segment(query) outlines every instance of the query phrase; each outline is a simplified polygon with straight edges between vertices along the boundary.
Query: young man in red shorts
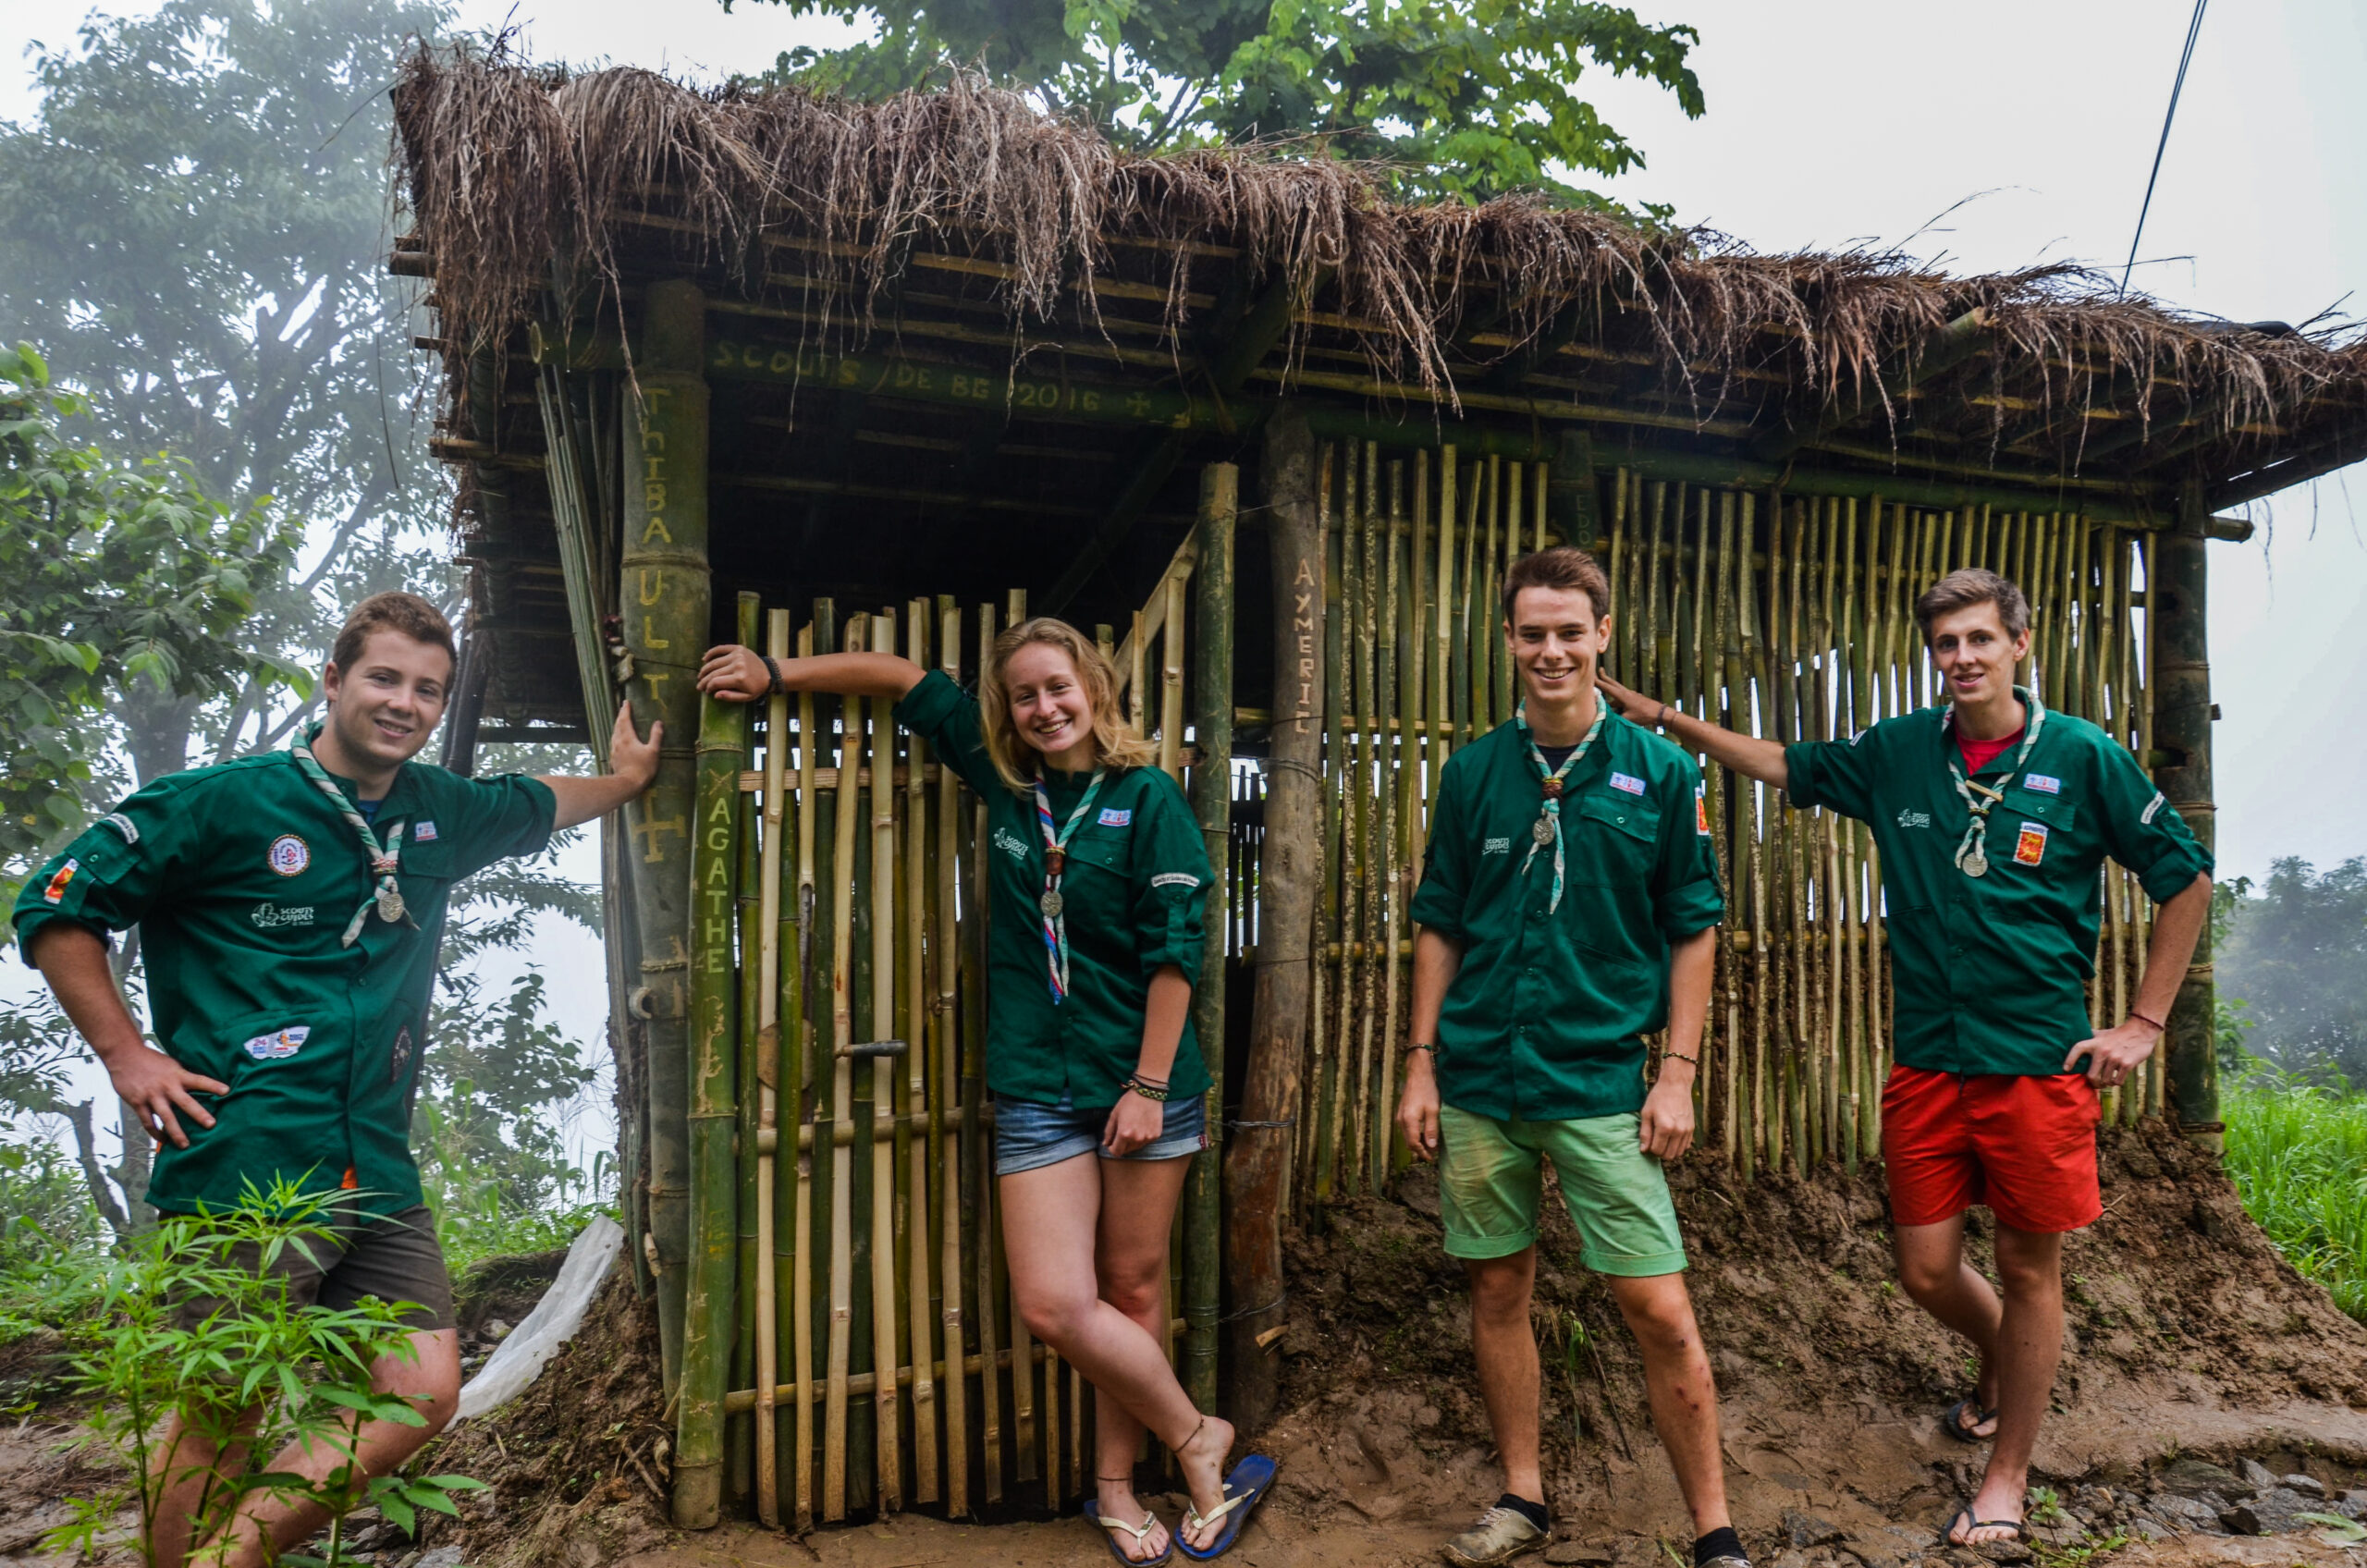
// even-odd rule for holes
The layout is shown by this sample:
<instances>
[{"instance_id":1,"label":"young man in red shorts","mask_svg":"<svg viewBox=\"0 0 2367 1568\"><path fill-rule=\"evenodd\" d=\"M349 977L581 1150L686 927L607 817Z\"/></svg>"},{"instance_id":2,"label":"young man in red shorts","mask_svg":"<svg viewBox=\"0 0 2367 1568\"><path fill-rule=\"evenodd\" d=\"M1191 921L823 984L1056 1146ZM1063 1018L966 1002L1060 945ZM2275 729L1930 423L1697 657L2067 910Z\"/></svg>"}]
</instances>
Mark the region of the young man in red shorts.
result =
<instances>
[{"instance_id":1,"label":"young man in red shorts","mask_svg":"<svg viewBox=\"0 0 2367 1568\"><path fill-rule=\"evenodd\" d=\"M1996 1439L1982 1486L1947 1529L1953 1544L1974 1545L2020 1538L2029 1464L2060 1355L2062 1236L2101 1217L2095 1143L2099 1087L2117 1085L2152 1055L2209 911L2211 858L2126 748L2090 722L2050 711L2012 679L2030 644L2028 603L2017 586L1984 570L1952 572L1916 602L1917 619L1948 692L1947 704L1884 720L1847 741L1782 745L1704 724L1606 680L1600 682L1620 711L1739 772L1785 790L1796 807L1821 805L1869 823L1880 852L1894 984L1894 1068L1883 1095L1883 1144L1902 1282L1919 1305L1977 1348L1981 1366L1975 1393L1945 1413L1941 1430L1967 1443ZM2098 872L2106 855L2130 870L2161 906L2133 1009L2102 1035L2092 1035L2082 985L2092 974L2100 914ZM1965 1210L1978 1203L1993 1210L2003 1299L1964 1258Z\"/></svg>"}]
</instances>

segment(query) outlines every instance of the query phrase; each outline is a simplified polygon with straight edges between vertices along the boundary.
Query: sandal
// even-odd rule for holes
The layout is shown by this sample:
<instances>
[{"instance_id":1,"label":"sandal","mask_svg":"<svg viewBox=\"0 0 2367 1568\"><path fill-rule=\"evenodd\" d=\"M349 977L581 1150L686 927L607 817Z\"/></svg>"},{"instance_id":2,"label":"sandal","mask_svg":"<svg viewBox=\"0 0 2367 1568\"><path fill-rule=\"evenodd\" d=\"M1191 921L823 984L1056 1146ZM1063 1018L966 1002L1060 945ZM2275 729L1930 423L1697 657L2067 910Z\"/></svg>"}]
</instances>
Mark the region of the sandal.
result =
<instances>
[{"instance_id":1,"label":"sandal","mask_svg":"<svg viewBox=\"0 0 2367 1568\"><path fill-rule=\"evenodd\" d=\"M1141 1525L1130 1525L1121 1518L1099 1514L1097 1500L1088 1498L1083 1505L1083 1516L1089 1522L1111 1533L1105 1540L1112 1555L1130 1568L1146 1568L1169 1562L1173 1552L1175 1538L1171 1533L1166 1547L1157 1556L1138 1557L1128 1556L1117 1538L1120 1533L1131 1536L1138 1547L1159 1525L1156 1513L1147 1512Z\"/></svg>"},{"instance_id":2,"label":"sandal","mask_svg":"<svg viewBox=\"0 0 2367 1568\"><path fill-rule=\"evenodd\" d=\"M1961 1507L1951 1518L1942 1531L1942 1542L1947 1546L1978 1552L1984 1547L2028 1543L2028 1537L2023 1520L1981 1520L1974 1518L1971 1507ZM1974 1542L1957 1537L1957 1531L1960 1522L1967 1537L1974 1531L1987 1529L2005 1529L2013 1532L2009 1537Z\"/></svg>"},{"instance_id":3,"label":"sandal","mask_svg":"<svg viewBox=\"0 0 2367 1568\"><path fill-rule=\"evenodd\" d=\"M1257 1505L1276 1477L1275 1461L1266 1456L1253 1454L1243 1459L1224 1480L1225 1498L1204 1519L1194 1507L1186 1507L1184 1527L1173 1538L1188 1558L1205 1562L1221 1555L1236 1541L1250 1512ZM1184 1537L1185 1532L1195 1531L1220 1519L1226 1521L1222 1533L1205 1549L1195 1549Z\"/></svg>"},{"instance_id":4,"label":"sandal","mask_svg":"<svg viewBox=\"0 0 2367 1568\"><path fill-rule=\"evenodd\" d=\"M1967 1445L1974 1445L1993 1439L1994 1432L1983 1436L1972 1428L1998 1418L1999 1411L1995 1408L1981 1409L1975 1398L1965 1398L1951 1405L1943 1415L1939 1427L1944 1435ZM1973 1421L1968 1423L1962 1418L1968 1410L1974 1414Z\"/></svg>"}]
</instances>

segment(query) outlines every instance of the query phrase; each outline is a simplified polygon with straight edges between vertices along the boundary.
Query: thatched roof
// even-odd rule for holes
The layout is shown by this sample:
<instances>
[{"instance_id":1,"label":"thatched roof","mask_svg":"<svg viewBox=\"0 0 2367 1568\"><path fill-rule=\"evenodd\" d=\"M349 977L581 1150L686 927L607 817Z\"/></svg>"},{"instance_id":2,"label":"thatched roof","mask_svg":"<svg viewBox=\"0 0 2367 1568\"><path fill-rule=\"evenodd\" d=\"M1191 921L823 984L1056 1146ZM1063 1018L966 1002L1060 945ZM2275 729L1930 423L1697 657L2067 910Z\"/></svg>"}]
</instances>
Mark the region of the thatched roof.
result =
<instances>
[{"instance_id":1,"label":"thatched roof","mask_svg":"<svg viewBox=\"0 0 2367 1568\"><path fill-rule=\"evenodd\" d=\"M647 276L689 273L780 337L844 353L892 344L985 364L1086 363L1118 379L1244 398L1289 387L1471 418L1585 420L1628 439L1684 443L1775 462L2104 487L2163 503L2189 480L2222 506L2367 455L2367 338L2354 328L2234 325L2173 312L2066 264L1977 277L1947 277L1900 255L1864 251L1762 255L1707 230L1654 232L1515 197L1483 204L1390 205L1367 170L1323 157L1257 148L1139 157L975 80L867 104L796 91L695 91L636 68L571 76L460 51L413 55L395 90L399 163L415 227L406 270L430 274L454 363L475 349L509 344L531 319L615 311ZM1261 298L1277 331L1251 334Z\"/></svg>"}]
</instances>

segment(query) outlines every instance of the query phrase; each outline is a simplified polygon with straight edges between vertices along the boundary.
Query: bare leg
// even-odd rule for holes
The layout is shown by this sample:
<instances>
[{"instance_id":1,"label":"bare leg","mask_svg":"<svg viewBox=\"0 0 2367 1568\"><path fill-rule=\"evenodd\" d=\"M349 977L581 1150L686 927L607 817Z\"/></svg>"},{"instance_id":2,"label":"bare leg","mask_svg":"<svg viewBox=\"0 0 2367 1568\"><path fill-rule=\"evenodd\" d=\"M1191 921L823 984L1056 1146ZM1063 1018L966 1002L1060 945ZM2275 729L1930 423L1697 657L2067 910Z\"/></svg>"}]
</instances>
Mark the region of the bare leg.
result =
<instances>
[{"instance_id":1,"label":"bare leg","mask_svg":"<svg viewBox=\"0 0 2367 1568\"><path fill-rule=\"evenodd\" d=\"M1102 1206L1096 1243L1096 1268L1100 1299L1124 1315L1164 1348L1169 1342L1169 1244L1174 1211L1192 1159L1188 1157L1153 1161L1105 1160L1101 1162ZM1148 1512L1134 1494L1131 1479L1145 1427L1122 1403L1096 1393L1098 1505L1103 1516L1140 1523ZM1156 1557L1164 1550L1169 1534L1162 1524L1138 1543L1128 1537L1114 1537L1130 1558Z\"/></svg>"},{"instance_id":2,"label":"bare leg","mask_svg":"<svg viewBox=\"0 0 2367 1568\"><path fill-rule=\"evenodd\" d=\"M1724 1493L1715 1387L1682 1273L1652 1277L1611 1279L1612 1289L1642 1354L1653 1419L1691 1513L1695 1537L1731 1525Z\"/></svg>"},{"instance_id":3,"label":"bare leg","mask_svg":"<svg viewBox=\"0 0 2367 1568\"><path fill-rule=\"evenodd\" d=\"M1009 1266L1022 1319L1030 1330L1078 1367L1102 1395L1123 1405L1176 1452L1196 1508L1204 1515L1223 1501L1222 1463L1235 1437L1231 1425L1211 1415L1203 1419L1175 1378L1159 1341L1100 1297L1094 1256L1103 1189L1099 1156L1087 1153L1056 1164L1000 1178ZM1220 1531L1220 1525L1191 1538L1202 1547Z\"/></svg>"},{"instance_id":4,"label":"bare leg","mask_svg":"<svg viewBox=\"0 0 2367 1568\"><path fill-rule=\"evenodd\" d=\"M1980 1363L1974 1396L1976 1409L2000 1409L1998 1337L2004 1308L1989 1281L1969 1265L1964 1255L1965 1218L1961 1214L1930 1225L1895 1227L1894 1247L1903 1285L1911 1298L1950 1329L1972 1343ZM1993 1420L1965 1426L1965 1431L1986 1438L1998 1430Z\"/></svg>"},{"instance_id":5,"label":"bare leg","mask_svg":"<svg viewBox=\"0 0 2367 1568\"><path fill-rule=\"evenodd\" d=\"M460 1364L456 1330L447 1329L413 1333L410 1342L414 1357L383 1356L372 1368L374 1390L412 1396L427 1424L418 1427L380 1420L363 1424L354 1452L365 1476L372 1478L390 1474L449 1423L456 1408L460 1383ZM328 1518L328 1511L313 1500L260 1490L250 1495L234 1517L192 1555L207 1568L257 1568L309 1537ZM349 1462L343 1452L330 1446L291 1443L271 1461L271 1470L322 1480Z\"/></svg>"},{"instance_id":6,"label":"bare leg","mask_svg":"<svg viewBox=\"0 0 2367 1568\"><path fill-rule=\"evenodd\" d=\"M232 1478L244 1470L247 1458L246 1440L261 1413L259 1406L240 1416L226 1447L217 1448L212 1437L191 1428L182 1415L175 1415L157 1448L152 1473L159 1481L155 1509L147 1523L151 1568L182 1568L192 1546L202 1516L219 1507Z\"/></svg>"},{"instance_id":7,"label":"bare leg","mask_svg":"<svg viewBox=\"0 0 2367 1568\"><path fill-rule=\"evenodd\" d=\"M2000 1224L1995 1250L2004 1291L2002 1323L1996 1341L1999 1418L1995 1445L1981 1486L1971 1503L1976 1520L2022 1520L2030 1464L2059 1362L2063 1319L2060 1267L2062 1234L2017 1231ZM2007 1538L2004 1532L1974 1532L1974 1541Z\"/></svg>"},{"instance_id":8,"label":"bare leg","mask_svg":"<svg viewBox=\"0 0 2367 1568\"><path fill-rule=\"evenodd\" d=\"M1540 1505L1545 1501L1539 1462L1539 1362L1530 1315L1535 1263L1534 1244L1519 1253L1500 1258L1465 1260L1472 1292L1472 1333L1478 1376L1508 1493Z\"/></svg>"}]
</instances>

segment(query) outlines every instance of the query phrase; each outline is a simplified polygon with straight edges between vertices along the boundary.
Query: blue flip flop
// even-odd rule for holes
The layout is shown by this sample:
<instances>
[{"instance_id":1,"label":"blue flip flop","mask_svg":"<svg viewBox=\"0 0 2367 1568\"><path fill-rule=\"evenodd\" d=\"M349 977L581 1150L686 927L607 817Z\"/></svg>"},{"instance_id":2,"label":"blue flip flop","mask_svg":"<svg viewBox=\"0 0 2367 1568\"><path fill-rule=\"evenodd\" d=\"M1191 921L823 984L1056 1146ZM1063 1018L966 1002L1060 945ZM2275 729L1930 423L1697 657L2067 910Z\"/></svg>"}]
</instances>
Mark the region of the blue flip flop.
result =
<instances>
[{"instance_id":1,"label":"blue flip flop","mask_svg":"<svg viewBox=\"0 0 2367 1568\"><path fill-rule=\"evenodd\" d=\"M1194 1508L1187 1507L1183 1526L1173 1535L1173 1543L1193 1560L1205 1562L1222 1555L1237 1539L1250 1513L1269 1488L1277 1474L1274 1461L1267 1456L1252 1454L1244 1458L1226 1477L1224 1501L1204 1520ZM1224 1527L1218 1538L1206 1549L1196 1550L1184 1538L1184 1533L1218 1519L1224 1520Z\"/></svg>"},{"instance_id":2,"label":"blue flip flop","mask_svg":"<svg viewBox=\"0 0 2367 1568\"><path fill-rule=\"evenodd\" d=\"M1140 1543L1157 1525L1156 1514L1147 1514L1144 1523L1138 1526L1127 1524L1122 1519L1103 1517L1098 1512L1097 1499L1087 1499L1083 1505L1082 1514L1087 1521L1110 1533L1105 1540L1113 1556L1129 1568L1147 1568L1170 1562L1176 1543L1172 1532L1166 1548L1157 1556L1138 1559L1127 1555L1119 1543L1116 1533L1122 1532Z\"/></svg>"}]
</instances>

